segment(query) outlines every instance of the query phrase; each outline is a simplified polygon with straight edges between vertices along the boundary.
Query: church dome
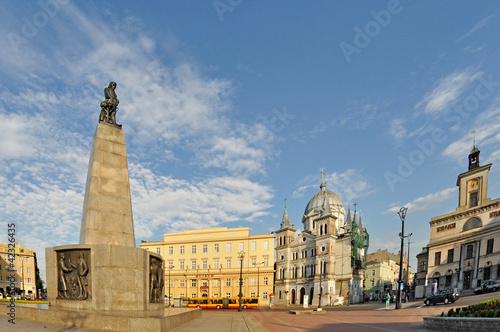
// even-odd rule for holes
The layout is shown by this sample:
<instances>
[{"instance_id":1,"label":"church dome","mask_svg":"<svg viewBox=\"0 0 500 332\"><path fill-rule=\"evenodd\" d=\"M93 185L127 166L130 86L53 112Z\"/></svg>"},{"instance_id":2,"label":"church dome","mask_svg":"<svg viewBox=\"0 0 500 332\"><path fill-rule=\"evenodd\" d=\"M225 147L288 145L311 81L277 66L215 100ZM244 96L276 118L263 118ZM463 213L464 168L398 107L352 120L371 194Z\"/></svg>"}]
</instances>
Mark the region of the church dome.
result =
<instances>
[{"instance_id":1,"label":"church dome","mask_svg":"<svg viewBox=\"0 0 500 332\"><path fill-rule=\"evenodd\" d=\"M305 209L304 214L306 216L312 211L320 212L322 210L324 198L324 192L325 191L321 190L313 196L310 200ZM342 202L339 197L338 195L331 191L327 190L326 189L327 203L329 203L331 207L332 206L342 206Z\"/></svg>"}]
</instances>

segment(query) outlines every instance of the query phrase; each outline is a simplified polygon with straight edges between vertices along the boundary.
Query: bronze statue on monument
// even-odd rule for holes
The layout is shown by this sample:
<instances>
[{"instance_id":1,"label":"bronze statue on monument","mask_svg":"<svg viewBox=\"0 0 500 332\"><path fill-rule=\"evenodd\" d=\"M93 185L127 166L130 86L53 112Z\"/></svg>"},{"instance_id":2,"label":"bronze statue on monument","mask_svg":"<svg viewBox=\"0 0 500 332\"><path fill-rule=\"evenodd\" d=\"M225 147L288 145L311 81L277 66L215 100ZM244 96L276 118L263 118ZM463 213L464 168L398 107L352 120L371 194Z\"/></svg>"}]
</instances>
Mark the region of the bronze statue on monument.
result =
<instances>
[{"instance_id":1,"label":"bronze statue on monument","mask_svg":"<svg viewBox=\"0 0 500 332\"><path fill-rule=\"evenodd\" d=\"M115 90L117 85L115 82L111 81L108 86L104 90L105 100L100 104L101 108L101 114L100 112L99 122L107 123L115 126L121 129L122 125L116 123L116 114L118 107L119 101L116 94Z\"/></svg>"}]
</instances>

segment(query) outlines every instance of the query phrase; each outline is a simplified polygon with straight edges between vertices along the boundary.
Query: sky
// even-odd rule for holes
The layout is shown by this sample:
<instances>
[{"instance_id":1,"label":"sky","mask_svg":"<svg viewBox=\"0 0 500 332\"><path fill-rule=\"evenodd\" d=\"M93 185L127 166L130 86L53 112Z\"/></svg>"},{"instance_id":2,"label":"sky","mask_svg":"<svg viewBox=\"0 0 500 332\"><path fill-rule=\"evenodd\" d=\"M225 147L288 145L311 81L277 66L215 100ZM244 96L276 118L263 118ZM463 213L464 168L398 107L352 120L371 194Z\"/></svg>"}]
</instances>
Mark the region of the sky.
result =
<instances>
[{"instance_id":1,"label":"sky","mask_svg":"<svg viewBox=\"0 0 500 332\"><path fill-rule=\"evenodd\" d=\"M408 207L404 234L411 234L410 264L416 266L415 255L428 243L430 218L454 211L458 205L457 176L467 170L469 153L474 144L481 150L480 164L493 163L490 173L488 197L500 198L500 65L499 59L500 3L460 1L420 2L403 0L342 2L268 1L223 0L207 1L94 1L45 0L26 2L0 1L0 229L6 244L8 224L16 223L16 241L36 252L43 278L45 276L45 247L78 243L91 140L97 126L104 89L111 80L117 82L116 92L120 102L116 121L123 125L126 139L136 241L159 241L164 233L211 227L250 227L250 234L265 234L279 229L286 203L290 219L299 231L304 208L320 186L323 169L328 189L338 194L346 210L355 206L370 235L370 253L383 248L397 254L400 244L401 221L397 213L402 206Z\"/></svg>"}]
</instances>

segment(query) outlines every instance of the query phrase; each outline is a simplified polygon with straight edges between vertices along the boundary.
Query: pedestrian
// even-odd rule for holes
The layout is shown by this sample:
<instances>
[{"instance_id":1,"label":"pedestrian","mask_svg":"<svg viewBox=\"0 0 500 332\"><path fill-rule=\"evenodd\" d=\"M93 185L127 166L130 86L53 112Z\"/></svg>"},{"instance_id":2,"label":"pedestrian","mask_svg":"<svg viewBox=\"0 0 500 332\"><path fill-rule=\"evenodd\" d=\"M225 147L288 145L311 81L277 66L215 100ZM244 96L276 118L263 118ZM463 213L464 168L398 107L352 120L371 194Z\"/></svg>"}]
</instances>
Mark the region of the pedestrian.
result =
<instances>
[{"instance_id":1,"label":"pedestrian","mask_svg":"<svg viewBox=\"0 0 500 332\"><path fill-rule=\"evenodd\" d=\"M386 309L390 309L389 308L391 297L388 291L386 298Z\"/></svg>"},{"instance_id":2,"label":"pedestrian","mask_svg":"<svg viewBox=\"0 0 500 332\"><path fill-rule=\"evenodd\" d=\"M349 300L351 293L352 292L348 291L346 299L347 301L347 306L349 306Z\"/></svg>"}]
</instances>

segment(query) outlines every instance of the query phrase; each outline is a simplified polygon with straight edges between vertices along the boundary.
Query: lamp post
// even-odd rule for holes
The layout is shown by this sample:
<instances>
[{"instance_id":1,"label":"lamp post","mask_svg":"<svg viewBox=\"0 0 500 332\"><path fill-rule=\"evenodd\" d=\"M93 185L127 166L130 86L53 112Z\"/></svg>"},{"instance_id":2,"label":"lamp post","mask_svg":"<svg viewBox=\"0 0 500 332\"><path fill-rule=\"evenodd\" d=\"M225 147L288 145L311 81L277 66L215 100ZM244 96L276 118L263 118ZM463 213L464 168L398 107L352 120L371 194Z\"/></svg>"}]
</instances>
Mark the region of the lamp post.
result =
<instances>
[{"instance_id":1,"label":"lamp post","mask_svg":"<svg viewBox=\"0 0 500 332\"><path fill-rule=\"evenodd\" d=\"M168 305L170 308L171 304L171 289L170 291L171 280L170 275L171 271L174 267L173 265L169 265L169 289L168 294L169 292L168 296L169 300L168 301Z\"/></svg>"},{"instance_id":2,"label":"lamp post","mask_svg":"<svg viewBox=\"0 0 500 332\"><path fill-rule=\"evenodd\" d=\"M406 213L408 208L404 207L401 207L399 212L398 213L402 223L402 231L400 234L401 243L400 258L400 265L398 282L397 289L397 298L396 302L395 309L400 309L401 307L401 286L403 271L403 261L404 239L404 224L406 216Z\"/></svg>"},{"instance_id":3,"label":"lamp post","mask_svg":"<svg viewBox=\"0 0 500 332\"><path fill-rule=\"evenodd\" d=\"M239 306L238 311L242 311L242 288L243 282L242 273L243 259L245 255L245 253L244 251L240 251L239 253L238 251L238 257L240 261L240 269L239 288Z\"/></svg>"},{"instance_id":4,"label":"lamp post","mask_svg":"<svg viewBox=\"0 0 500 332\"><path fill-rule=\"evenodd\" d=\"M410 253L410 247L411 235L412 237L413 233L411 233L406 236L408 239L408 249L407 266L407 279L406 281L409 287L410 284L409 265Z\"/></svg>"}]
</instances>

